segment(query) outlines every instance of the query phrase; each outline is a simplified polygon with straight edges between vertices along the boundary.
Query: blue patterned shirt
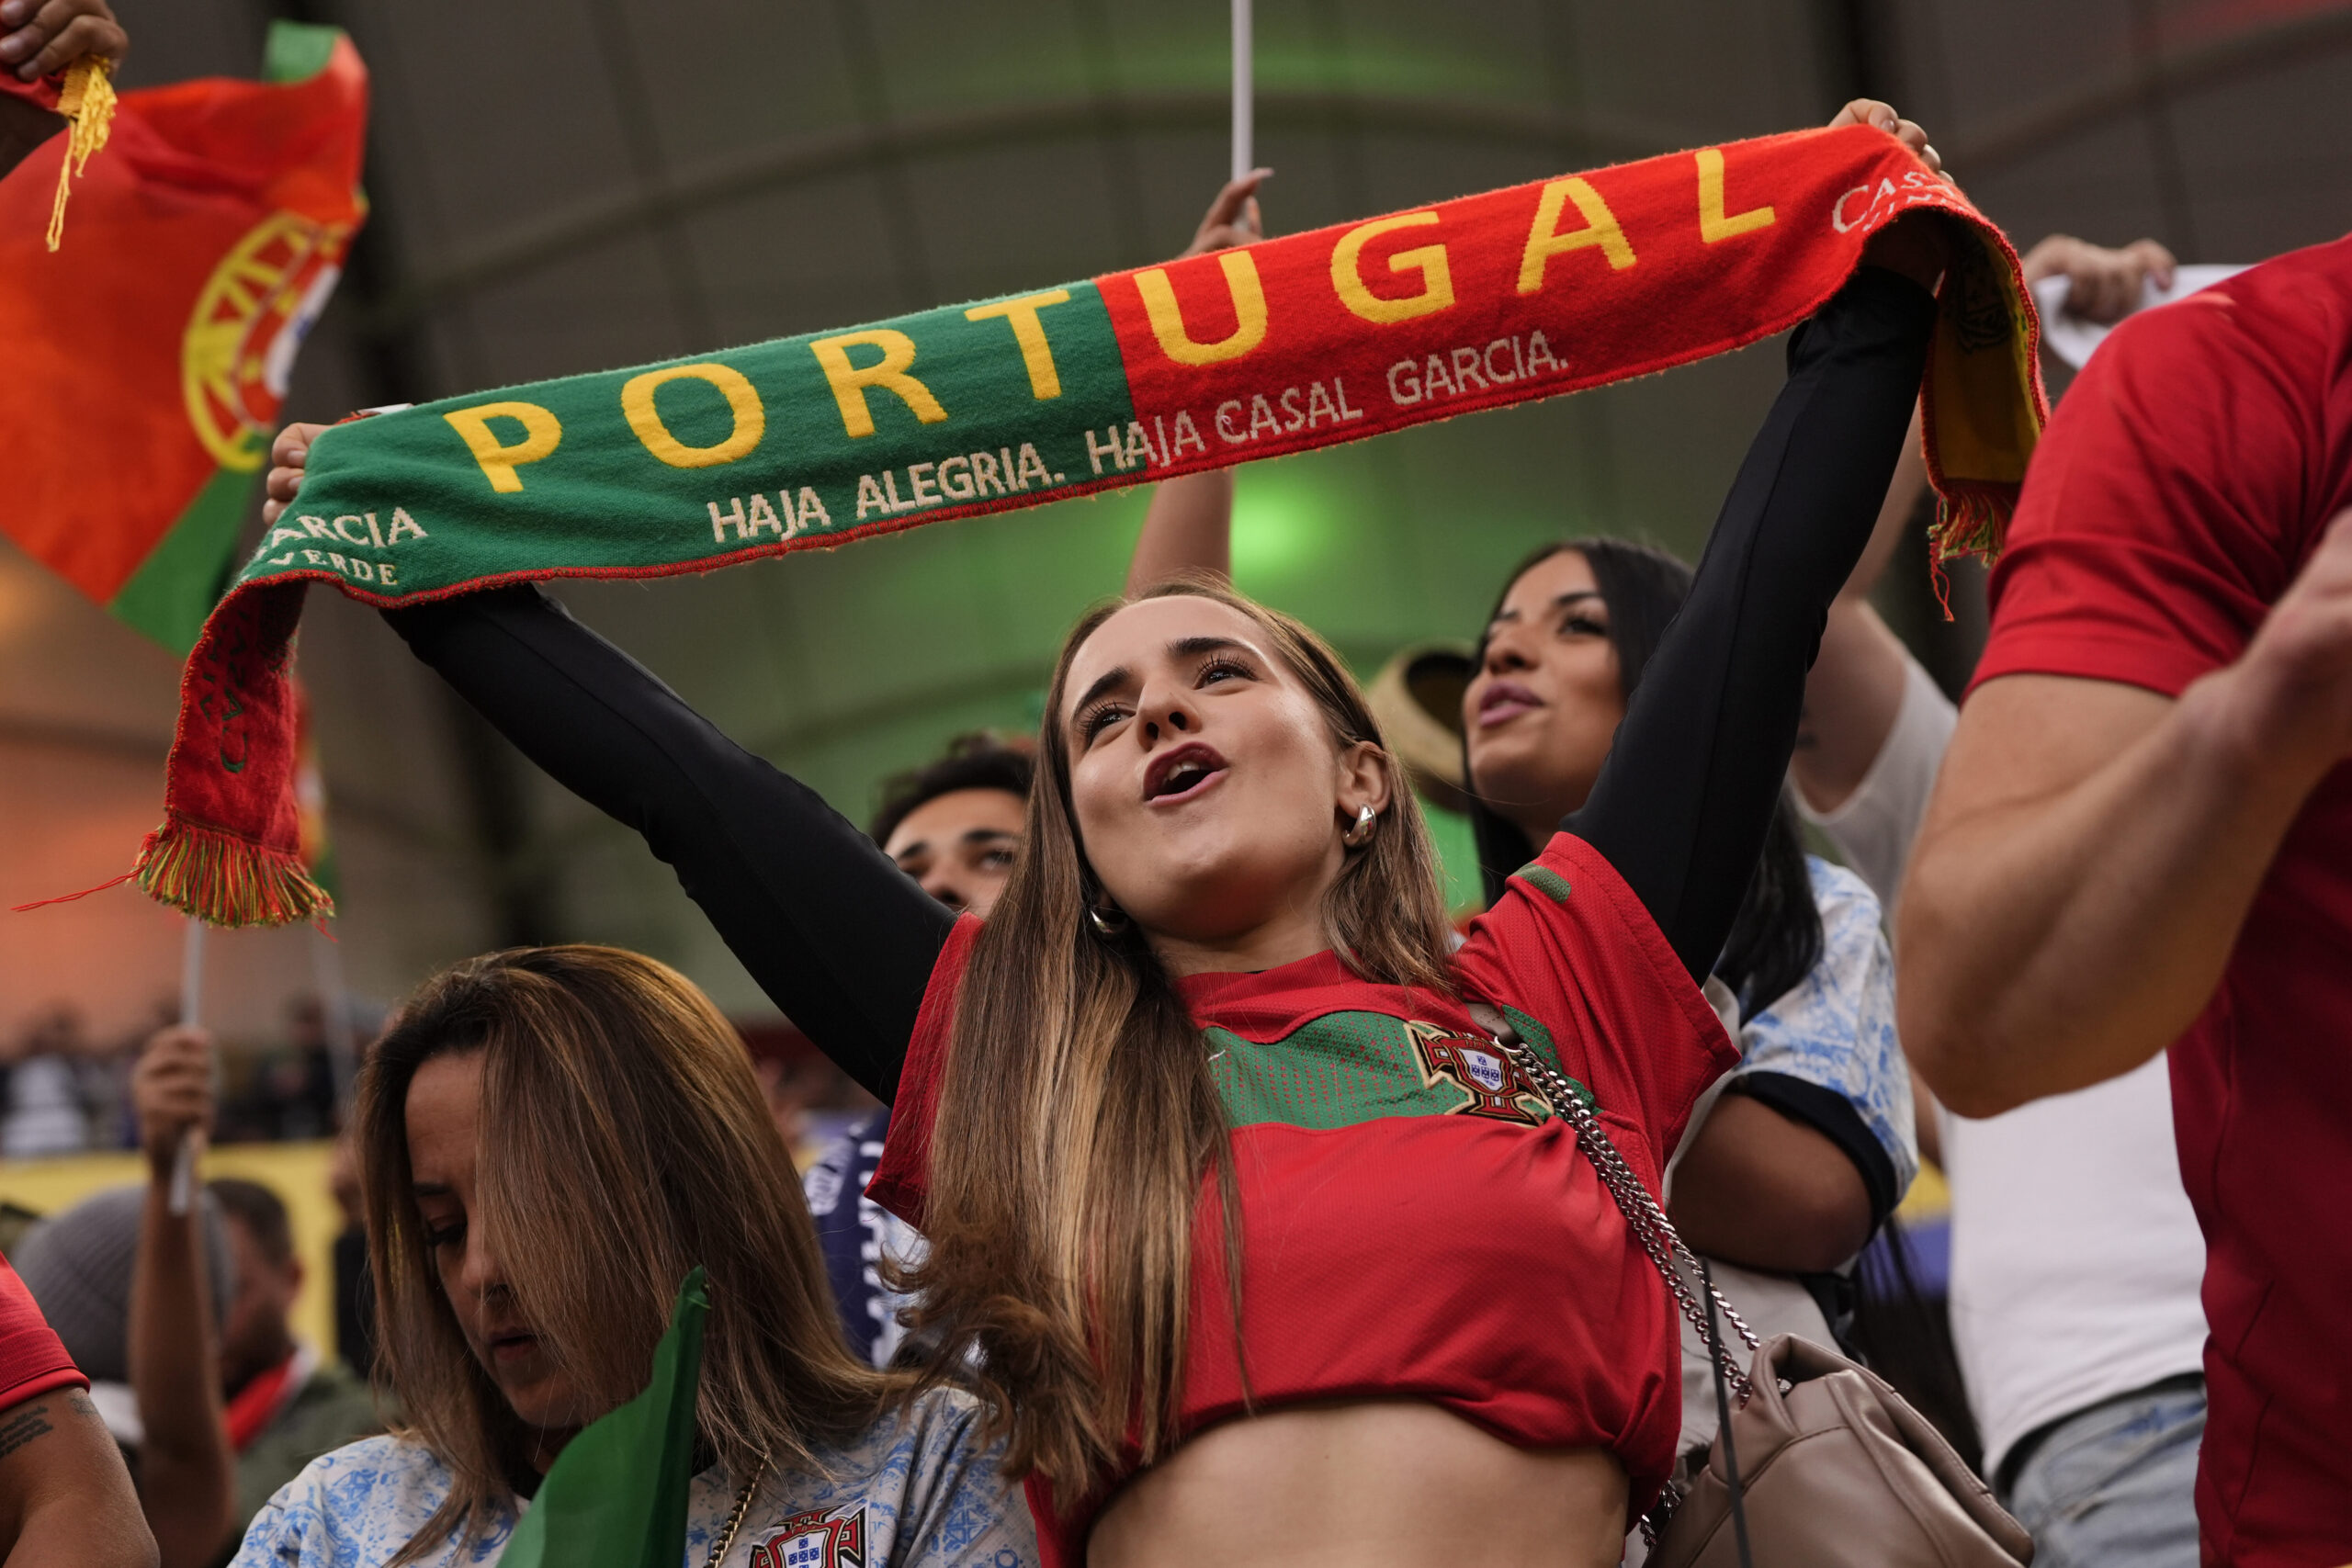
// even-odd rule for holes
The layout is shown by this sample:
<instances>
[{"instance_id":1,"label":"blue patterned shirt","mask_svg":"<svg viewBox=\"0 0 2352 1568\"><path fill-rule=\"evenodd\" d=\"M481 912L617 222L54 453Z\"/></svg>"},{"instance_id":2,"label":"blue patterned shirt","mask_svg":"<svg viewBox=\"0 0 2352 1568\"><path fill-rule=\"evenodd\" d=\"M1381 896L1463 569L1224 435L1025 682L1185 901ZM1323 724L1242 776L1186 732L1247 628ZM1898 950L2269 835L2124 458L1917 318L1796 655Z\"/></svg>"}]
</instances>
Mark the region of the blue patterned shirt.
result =
<instances>
[{"instance_id":1,"label":"blue patterned shirt","mask_svg":"<svg viewBox=\"0 0 2352 1568\"><path fill-rule=\"evenodd\" d=\"M975 1404L967 1394L937 1391L877 1423L860 1444L818 1454L824 1474L793 1469L770 1475L761 1487L720 1568L1034 1568L1038 1560L1034 1526L1023 1497L1000 1473L1001 1451L979 1441ZM277 1493L253 1521L231 1568L380 1568L415 1535L449 1493L449 1472L421 1444L377 1436L322 1455ZM681 1568L702 1568L734 1502L737 1483L716 1466L693 1480ZM420 1568L485 1568L502 1556L515 1521L508 1517L469 1547L453 1540L420 1559Z\"/></svg>"},{"instance_id":2,"label":"blue patterned shirt","mask_svg":"<svg viewBox=\"0 0 2352 1568\"><path fill-rule=\"evenodd\" d=\"M1883 1149L1894 1169L1894 1199L1898 1202L1919 1169L1910 1077L1895 1030L1893 964L1877 898L1855 874L1810 855L1807 865L1824 928L1823 956L1793 987L1747 1021L1740 1032L1744 1059L1736 1074L1772 1073L1815 1085L1845 1099Z\"/></svg>"}]
</instances>

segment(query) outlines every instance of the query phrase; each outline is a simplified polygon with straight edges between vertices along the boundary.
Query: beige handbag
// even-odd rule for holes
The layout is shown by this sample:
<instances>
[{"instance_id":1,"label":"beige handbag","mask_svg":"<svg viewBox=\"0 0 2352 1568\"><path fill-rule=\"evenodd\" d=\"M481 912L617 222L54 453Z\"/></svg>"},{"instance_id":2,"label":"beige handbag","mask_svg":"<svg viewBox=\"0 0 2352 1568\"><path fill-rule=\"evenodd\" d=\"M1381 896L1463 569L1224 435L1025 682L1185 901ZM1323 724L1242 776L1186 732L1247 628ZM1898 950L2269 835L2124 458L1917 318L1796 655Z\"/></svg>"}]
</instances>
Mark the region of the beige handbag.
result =
<instances>
[{"instance_id":1,"label":"beige handbag","mask_svg":"<svg viewBox=\"0 0 2352 1568\"><path fill-rule=\"evenodd\" d=\"M1703 1464L1689 1461L1644 1524L1651 1568L2022 1568L2033 1557L2033 1542L1928 1421L1875 1374L1831 1350L1789 1335L1759 1341L1724 1299L1565 1075L1532 1055L1499 1010L1473 1002L1473 1018L1570 1124L1635 1235L1713 1353L1722 1421ZM1716 1307L1754 1353L1752 1372L1743 1372L1721 1341Z\"/></svg>"}]
</instances>

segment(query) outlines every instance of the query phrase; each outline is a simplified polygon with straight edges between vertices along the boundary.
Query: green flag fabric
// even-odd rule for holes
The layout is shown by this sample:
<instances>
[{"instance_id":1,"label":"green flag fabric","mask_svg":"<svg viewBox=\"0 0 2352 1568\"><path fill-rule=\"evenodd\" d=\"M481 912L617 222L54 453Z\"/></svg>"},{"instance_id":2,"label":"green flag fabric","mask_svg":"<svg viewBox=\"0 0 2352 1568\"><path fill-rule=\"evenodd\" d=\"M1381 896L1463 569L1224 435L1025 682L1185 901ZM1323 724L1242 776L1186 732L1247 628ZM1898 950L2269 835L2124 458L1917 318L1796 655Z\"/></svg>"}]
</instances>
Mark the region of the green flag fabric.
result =
<instances>
[{"instance_id":1,"label":"green flag fabric","mask_svg":"<svg viewBox=\"0 0 2352 1568\"><path fill-rule=\"evenodd\" d=\"M681 1568L693 1463L703 1333L708 1307L705 1271L697 1266L681 1284L671 1325L655 1352L651 1382L644 1393L585 1427L570 1441L548 1472L532 1505L522 1517L500 1561L502 1568Z\"/></svg>"}]
</instances>

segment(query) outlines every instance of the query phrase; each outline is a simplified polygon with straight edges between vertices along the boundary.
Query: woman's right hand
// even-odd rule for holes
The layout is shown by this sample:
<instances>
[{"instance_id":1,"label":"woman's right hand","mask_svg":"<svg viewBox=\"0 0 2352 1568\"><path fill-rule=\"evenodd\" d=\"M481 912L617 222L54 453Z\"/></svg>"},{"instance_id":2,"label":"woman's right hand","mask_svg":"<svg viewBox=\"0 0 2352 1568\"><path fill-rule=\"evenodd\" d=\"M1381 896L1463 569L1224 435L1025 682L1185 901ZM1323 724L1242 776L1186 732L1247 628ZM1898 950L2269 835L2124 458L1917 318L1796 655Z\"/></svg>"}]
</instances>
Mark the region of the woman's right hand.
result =
<instances>
[{"instance_id":1,"label":"woman's right hand","mask_svg":"<svg viewBox=\"0 0 2352 1568\"><path fill-rule=\"evenodd\" d=\"M265 525L274 525L278 517L296 498L303 479L309 448L327 425L320 423L295 423L281 431L271 447L272 467L267 476L262 518Z\"/></svg>"}]
</instances>

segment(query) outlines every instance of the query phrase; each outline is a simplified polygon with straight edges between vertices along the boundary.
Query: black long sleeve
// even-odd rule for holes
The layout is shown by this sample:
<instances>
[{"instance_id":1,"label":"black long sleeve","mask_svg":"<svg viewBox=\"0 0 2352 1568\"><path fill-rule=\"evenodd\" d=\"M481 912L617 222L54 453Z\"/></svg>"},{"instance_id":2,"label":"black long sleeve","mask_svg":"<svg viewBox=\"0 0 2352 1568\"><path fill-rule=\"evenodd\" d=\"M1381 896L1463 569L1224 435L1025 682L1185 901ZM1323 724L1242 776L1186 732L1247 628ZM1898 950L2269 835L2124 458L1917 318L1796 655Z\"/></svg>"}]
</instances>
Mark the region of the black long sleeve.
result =
<instances>
[{"instance_id":1,"label":"black long sleeve","mask_svg":"<svg viewBox=\"0 0 2352 1568\"><path fill-rule=\"evenodd\" d=\"M384 616L418 654L550 776L647 839L772 999L856 1081L887 1102L893 1098L928 977L955 919L810 789L729 740L645 668L579 622L536 587L521 585L393 612Z\"/></svg>"},{"instance_id":2,"label":"black long sleeve","mask_svg":"<svg viewBox=\"0 0 2352 1568\"><path fill-rule=\"evenodd\" d=\"M1865 266L1790 340L1788 379L1749 449L1715 525L1686 602L1649 662L1587 804L1562 823L1604 854L1641 898L1695 979L1711 971L1730 932L1761 848L1792 755L1806 680L1831 604L1865 547L1892 475L1920 384L1937 306L1927 290L1890 271Z\"/></svg>"}]
</instances>

